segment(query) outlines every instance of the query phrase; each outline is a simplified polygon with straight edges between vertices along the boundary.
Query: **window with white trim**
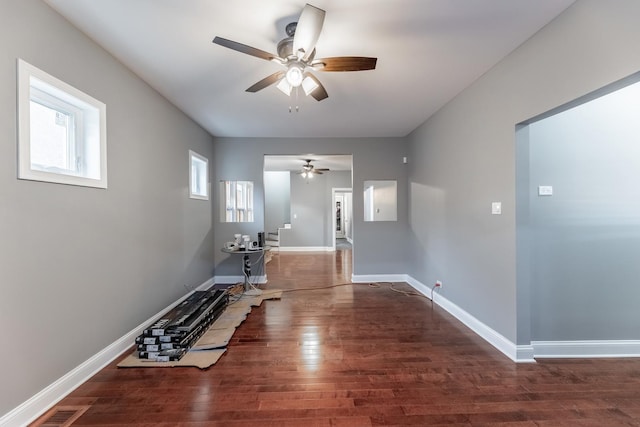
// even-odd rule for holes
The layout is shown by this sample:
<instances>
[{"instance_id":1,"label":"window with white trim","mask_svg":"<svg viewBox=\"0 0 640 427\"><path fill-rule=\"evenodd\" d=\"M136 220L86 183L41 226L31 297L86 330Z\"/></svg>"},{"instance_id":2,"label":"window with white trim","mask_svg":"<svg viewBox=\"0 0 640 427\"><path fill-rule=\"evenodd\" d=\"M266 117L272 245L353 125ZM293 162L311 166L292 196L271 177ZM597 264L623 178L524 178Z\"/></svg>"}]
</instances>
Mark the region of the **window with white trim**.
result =
<instances>
[{"instance_id":1,"label":"window with white trim","mask_svg":"<svg viewBox=\"0 0 640 427\"><path fill-rule=\"evenodd\" d=\"M189 149L189 173L190 177L189 193L190 198L205 200L209 200L208 181L208 159Z\"/></svg>"},{"instance_id":2,"label":"window with white trim","mask_svg":"<svg viewBox=\"0 0 640 427\"><path fill-rule=\"evenodd\" d=\"M221 197L220 203L221 209L221 222L254 222L253 195L253 182L249 181L220 181L221 191L220 193Z\"/></svg>"},{"instance_id":3,"label":"window with white trim","mask_svg":"<svg viewBox=\"0 0 640 427\"><path fill-rule=\"evenodd\" d=\"M107 188L106 149L106 108L105 104L20 59L18 59L18 178L23 179L101 188Z\"/></svg>"}]
</instances>

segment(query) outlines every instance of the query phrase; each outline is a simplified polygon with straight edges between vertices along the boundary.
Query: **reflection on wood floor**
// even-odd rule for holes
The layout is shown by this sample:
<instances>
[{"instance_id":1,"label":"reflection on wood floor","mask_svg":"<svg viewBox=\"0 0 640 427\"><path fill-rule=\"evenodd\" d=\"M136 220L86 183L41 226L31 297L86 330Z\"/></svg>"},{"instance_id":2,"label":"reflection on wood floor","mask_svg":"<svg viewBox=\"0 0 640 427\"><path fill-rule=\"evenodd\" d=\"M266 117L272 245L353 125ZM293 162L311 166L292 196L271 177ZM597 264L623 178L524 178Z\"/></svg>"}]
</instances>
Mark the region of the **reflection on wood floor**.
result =
<instances>
[{"instance_id":1,"label":"reflection on wood floor","mask_svg":"<svg viewBox=\"0 0 640 427\"><path fill-rule=\"evenodd\" d=\"M277 253L267 267L268 287L287 290L281 300L263 302L238 329L224 357L206 372L195 368L117 369L114 362L76 390L59 404L91 406L73 425L146 426L338 426L434 425L451 426L640 426L640 359L545 360L535 364L515 364L429 300L390 291L389 284L336 286L348 282L351 275L351 251L329 253ZM410 290L407 284L395 284L398 288Z\"/></svg>"}]
</instances>

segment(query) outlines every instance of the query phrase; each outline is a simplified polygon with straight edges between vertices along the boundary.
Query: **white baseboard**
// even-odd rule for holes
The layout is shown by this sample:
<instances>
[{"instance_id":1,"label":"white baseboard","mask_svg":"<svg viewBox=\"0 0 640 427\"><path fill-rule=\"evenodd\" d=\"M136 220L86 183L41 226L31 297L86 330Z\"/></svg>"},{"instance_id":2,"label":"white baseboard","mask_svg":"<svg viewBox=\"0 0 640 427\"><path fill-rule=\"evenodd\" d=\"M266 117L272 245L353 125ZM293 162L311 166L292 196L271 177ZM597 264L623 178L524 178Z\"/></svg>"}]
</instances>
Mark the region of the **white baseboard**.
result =
<instances>
[{"instance_id":1,"label":"white baseboard","mask_svg":"<svg viewBox=\"0 0 640 427\"><path fill-rule=\"evenodd\" d=\"M215 276L213 279L216 284L229 284L244 283L244 275L230 275L228 276ZM250 276L249 283L259 284L263 284L267 283L267 278L266 274L261 276Z\"/></svg>"},{"instance_id":2,"label":"white baseboard","mask_svg":"<svg viewBox=\"0 0 640 427\"><path fill-rule=\"evenodd\" d=\"M138 326L54 382L0 418L0 426L22 426L30 424L83 383L110 363L133 345L136 337L141 334L144 329L164 313L176 306L195 291L192 291ZM207 289L214 284L213 277L199 286L195 290Z\"/></svg>"},{"instance_id":3,"label":"white baseboard","mask_svg":"<svg viewBox=\"0 0 640 427\"><path fill-rule=\"evenodd\" d=\"M432 294L432 289L409 275L403 274L396 274L394 275L352 275L352 282L356 283L377 282L406 282L416 290L437 304L451 314L485 340L512 360L518 362L531 362L535 360L523 349L519 350L517 346L509 340L443 296L438 292Z\"/></svg>"},{"instance_id":4,"label":"white baseboard","mask_svg":"<svg viewBox=\"0 0 640 427\"><path fill-rule=\"evenodd\" d=\"M516 361L519 363L536 363L534 356L534 350L532 345L516 345Z\"/></svg>"},{"instance_id":5,"label":"white baseboard","mask_svg":"<svg viewBox=\"0 0 640 427\"><path fill-rule=\"evenodd\" d=\"M358 275L352 274L351 282L356 283L365 283L388 282L407 282L407 274L388 274L366 275Z\"/></svg>"},{"instance_id":6,"label":"white baseboard","mask_svg":"<svg viewBox=\"0 0 640 427\"><path fill-rule=\"evenodd\" d=\"M533 353L535 358L603 358L626 357L640 357L640 340L591 340L587 341L532 341Z\"/></svg>"},{"instance_id":7,"label":"white baseboard","mask_svg":"<svg viewBox=\"0 0 640 427\"><path fill-rule=\"evenodd\" d=\"M279 249L280 252L330 252L336 250L332 247L314 247L310 246L298 247L290 247L292 246L286 247L280 246Z\"/></svg>"},{"instance_id":8,"label":"white baseboard","mask_svg":"<svg viewBox=\"0 0 640 427\"><path fill-rule=\"evenodd\" d=\"M406 279L405 281L416 290L428 298L432 300L433 300L433 297L432 288L430 288L413 278L412 276L406 275Z\"/></svg>"},{"instance_id":9,"label":"white baseboard","mask_svg":"<svg viewBox=\"0 0 640 427\"><path fill-rule=\"evenodd\" d=\"M482 322L449 300L438 292L433 295L430 288L408 275L405 281L419 292L431 299L437 304L451 314L494 347L515 362L532 362L531 358L523 359L519 359L518 349L516 345L505 337ZM527 356L523 352L522 356Z\"/></svg>"},{"instance_id":10,"label":"white baseboard","mask_svg":"<svg viewBox=\"0 0 640 427\"><path fill-rule=\"evenodd\" d=\"M516 345L512 342L437 292L432 295L432 290L408 275L405 281L419 292L429 298L455 317L485 340L512 360L519 363L535 363L535 358L569 358L640 357L640 340L613 340L591 341L532 341L530 345Z\"/></svg>"}]
</instances>

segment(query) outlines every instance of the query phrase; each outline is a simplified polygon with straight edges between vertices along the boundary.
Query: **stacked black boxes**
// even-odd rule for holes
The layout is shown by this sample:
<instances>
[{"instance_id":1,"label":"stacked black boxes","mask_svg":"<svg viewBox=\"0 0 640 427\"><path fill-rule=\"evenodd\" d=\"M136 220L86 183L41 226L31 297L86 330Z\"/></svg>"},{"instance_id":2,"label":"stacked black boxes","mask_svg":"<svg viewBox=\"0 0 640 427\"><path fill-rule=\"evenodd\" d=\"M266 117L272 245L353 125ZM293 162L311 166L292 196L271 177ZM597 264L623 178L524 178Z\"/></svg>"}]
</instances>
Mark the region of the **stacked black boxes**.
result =
<instances>
[{"instance_id":1,"label":"stacked black boxes","mask_svg":"<svg viewBox=\"0 0 640 427\"><path fill-rule=\"evenodd\" d=\"M180 360L189 349L216 319L221 315L228 303L228 294L226 290L207 290L205 291L196 291L145 330L135 339L139 358L165 362Z\"/></svg>"}]
</instances>

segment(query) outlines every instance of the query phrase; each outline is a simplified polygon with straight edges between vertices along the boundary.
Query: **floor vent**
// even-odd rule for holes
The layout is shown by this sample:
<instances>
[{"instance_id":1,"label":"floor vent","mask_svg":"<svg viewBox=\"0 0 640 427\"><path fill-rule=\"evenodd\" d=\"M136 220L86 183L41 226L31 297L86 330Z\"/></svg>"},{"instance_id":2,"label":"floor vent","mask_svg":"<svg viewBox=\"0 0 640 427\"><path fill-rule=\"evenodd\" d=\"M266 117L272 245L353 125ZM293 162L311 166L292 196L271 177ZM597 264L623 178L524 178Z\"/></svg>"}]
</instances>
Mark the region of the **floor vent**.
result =
<instances>
[{"instance_id":1,"label":"floor vent","mask_svg":"<svg viewBox=\"0 0 640 427\"><path fill-rule=\"evenodd\" d=\"M31 426L34 427L66 427L71 426L74 421L76 420L89 409L89 406L56 406L49 411Z\"/></svg>"}]
</instances>

